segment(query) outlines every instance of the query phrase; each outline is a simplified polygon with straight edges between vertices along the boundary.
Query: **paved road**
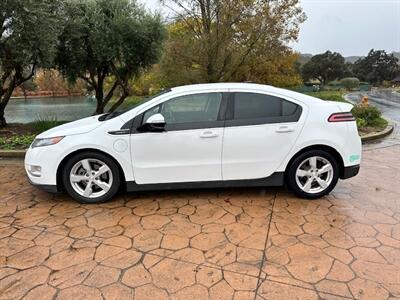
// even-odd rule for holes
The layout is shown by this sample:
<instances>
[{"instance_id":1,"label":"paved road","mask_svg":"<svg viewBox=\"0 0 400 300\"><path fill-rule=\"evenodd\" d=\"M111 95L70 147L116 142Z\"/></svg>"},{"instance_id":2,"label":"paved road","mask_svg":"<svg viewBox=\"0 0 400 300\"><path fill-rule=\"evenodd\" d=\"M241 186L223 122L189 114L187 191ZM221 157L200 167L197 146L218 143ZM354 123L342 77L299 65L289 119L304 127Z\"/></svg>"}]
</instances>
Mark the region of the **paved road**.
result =
<instances>
[{"instance_id":1,"label":"paved road","mask_svg":"<svg viewBox=\"0 0 400 300\"><path fill-rule=\"evenodd\" d=\"M121 195L111 202L98 205L80 205L65 195L51 195L31 187L26 180L22 165L17 162L0 163L0 299L141 299L375 299L394 299L400 295L400 145L364 151L361 173L357 177L340 182L332 194L322 199L311 201L299 199L281 189L230 189L156 192Z\"/></svg>"}]
</instances>

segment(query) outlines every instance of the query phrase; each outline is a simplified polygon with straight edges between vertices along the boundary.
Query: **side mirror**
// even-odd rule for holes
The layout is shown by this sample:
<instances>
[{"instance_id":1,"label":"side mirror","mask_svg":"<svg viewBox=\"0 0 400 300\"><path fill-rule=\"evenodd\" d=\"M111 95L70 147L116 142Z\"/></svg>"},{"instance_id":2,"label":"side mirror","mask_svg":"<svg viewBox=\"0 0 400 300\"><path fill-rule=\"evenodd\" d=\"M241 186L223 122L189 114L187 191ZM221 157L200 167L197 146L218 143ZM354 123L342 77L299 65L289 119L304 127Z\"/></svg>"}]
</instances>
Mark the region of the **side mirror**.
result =
<instances>
[{"instance_id":1,"label":"side mirror","mask_svg":"<svg viewBox=\"0 0 400 300\"><path fill-rule=\"evenodd\" d=\"M154 132L161 132L165 130L165 126L166 124L165 119L163 115L159 113L158 113L149 117L141 127L141 131Z\"/></svg>"}]
</instances>

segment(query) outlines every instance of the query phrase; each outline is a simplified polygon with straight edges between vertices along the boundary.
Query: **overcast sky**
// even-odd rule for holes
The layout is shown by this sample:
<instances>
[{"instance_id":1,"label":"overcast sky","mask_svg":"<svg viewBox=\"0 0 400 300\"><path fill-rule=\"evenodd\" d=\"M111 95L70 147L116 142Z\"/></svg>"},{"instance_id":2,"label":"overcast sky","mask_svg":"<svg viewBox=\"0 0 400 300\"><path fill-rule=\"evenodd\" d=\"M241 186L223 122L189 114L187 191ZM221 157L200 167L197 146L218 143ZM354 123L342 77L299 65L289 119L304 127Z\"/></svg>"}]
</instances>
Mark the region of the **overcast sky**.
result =
<instances>
[{"instance_id":1,"label":"overcast sky","mask_svg":"<svg viewBox=\"0 0 400 300\"><path fill-rule=\"evenodd\" d=\"M366 55L371 48L378 49L383 49L389 52L396 51L400 51L400 0L300 0L303 8L307 16L307 21L301 25L300 34L298 43L292 45L294 49L303 53L309 53L314 54L323 52L327 50L339 52L345 56L360 55ZM160 9L159 0L141 0L148 7L153 10Z\"/></svg>"}]
</instances>

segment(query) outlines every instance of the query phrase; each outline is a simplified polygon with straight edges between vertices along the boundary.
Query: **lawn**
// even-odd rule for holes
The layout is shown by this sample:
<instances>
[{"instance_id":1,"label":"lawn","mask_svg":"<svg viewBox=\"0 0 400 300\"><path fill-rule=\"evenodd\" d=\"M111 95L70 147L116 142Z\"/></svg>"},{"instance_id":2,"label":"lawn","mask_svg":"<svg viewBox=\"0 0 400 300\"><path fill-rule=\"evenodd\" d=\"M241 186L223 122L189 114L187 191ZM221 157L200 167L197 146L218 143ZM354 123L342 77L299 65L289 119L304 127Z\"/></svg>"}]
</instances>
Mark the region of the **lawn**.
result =
<instances>
[{"instance_id":1,"label":"lawn","mask_svg":"<svg viewBox=\"0 0 400 300\"><path fill-rule=\"evenodd\" d=\"M305 94L318 98L325 100L341 102L347 102L343 97L343 92L339 91L320 91L316 92L306 92Z\"/></svg>"}]
</instances>

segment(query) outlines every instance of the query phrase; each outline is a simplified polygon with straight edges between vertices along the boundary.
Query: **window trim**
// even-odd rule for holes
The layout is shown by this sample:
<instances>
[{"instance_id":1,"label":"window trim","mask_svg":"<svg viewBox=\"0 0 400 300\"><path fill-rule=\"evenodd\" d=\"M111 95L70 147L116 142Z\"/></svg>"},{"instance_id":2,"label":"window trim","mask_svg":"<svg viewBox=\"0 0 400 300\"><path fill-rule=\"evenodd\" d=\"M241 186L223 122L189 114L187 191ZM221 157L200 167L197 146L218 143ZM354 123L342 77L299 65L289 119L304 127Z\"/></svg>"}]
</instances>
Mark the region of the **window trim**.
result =
<instances>
[{"instance_id":1,"label":"window trim","mask_svg":"<svg viewBox=\"0 0 400 300\"><path fill-rule=\"evenodd\" d=\"M225 127L243 126L256 125L268 124L285 123L290 123L297 122L300 120L303 110L302 106L296 103L285 98L270 94L253 91L237 91L229 93L228 102L226 114ZM293 115L288 116L268 117L257 118L239 119L234 119L235 101L235 95L241 93L256 94L274 97L278 98L282 100L287 101L296 105L297 107Z\"/></svg>"}]
</instances>

